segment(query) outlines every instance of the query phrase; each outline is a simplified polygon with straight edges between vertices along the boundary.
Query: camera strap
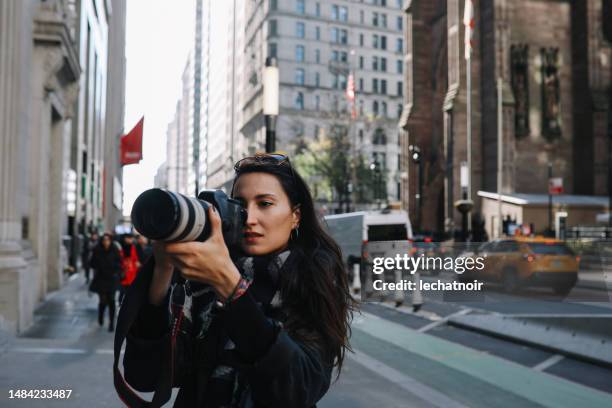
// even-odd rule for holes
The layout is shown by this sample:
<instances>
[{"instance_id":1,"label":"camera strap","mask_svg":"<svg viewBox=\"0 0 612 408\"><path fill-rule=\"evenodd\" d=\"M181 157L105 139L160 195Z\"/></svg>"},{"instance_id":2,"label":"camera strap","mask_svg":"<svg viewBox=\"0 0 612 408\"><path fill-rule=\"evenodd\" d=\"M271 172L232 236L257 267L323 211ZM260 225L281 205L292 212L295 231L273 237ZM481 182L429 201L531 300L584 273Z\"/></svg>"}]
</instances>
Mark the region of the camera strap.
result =
<instances>
[{"instance_id":1,"label":"camera strap","mask_svg":"<svg viewBox=\"0 0 612 408\"><path fill-rule=\"evenodd\" d=\"M142 267L135 280L128 288L128 292L119 311L114 341L114 355L113 372L115 388L121 400L130 408L155 408L160 407L170 399L171 395L173 375L173 359L176 336L180 327L182 316L182 305L172 305L178 309L174 309L170 346L161 356L162 366L152 401L147 401L140 397L127 382L119 369L119 364L121 349L129 331L138 316L140 309L148 300L148 290L153 276L154 262L152 256L147 263Z\"/></svg>"}]
</instances>

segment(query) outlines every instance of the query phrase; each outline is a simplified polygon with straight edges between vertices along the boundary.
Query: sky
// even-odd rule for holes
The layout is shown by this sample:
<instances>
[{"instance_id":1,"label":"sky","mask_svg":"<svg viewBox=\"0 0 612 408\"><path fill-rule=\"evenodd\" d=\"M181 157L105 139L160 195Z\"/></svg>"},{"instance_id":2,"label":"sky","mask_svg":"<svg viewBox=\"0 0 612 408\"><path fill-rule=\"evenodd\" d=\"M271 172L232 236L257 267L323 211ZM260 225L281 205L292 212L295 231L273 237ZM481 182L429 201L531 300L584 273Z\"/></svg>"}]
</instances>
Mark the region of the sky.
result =
<instances>
[{"instance_id":1,"label":"sky","mask_svg":"<svg viewBox=\"0 0 612 408\"><path fill-rule=\"evenodd\" d=\"M124 166L123 171L123 188L124 192L123 213L128 215L137 196L146 189L152 188L155 174L159 166L165 161L166 147L166 131L168 123L172 120L181 89L181 77L190 48L194 41L195 0L129 0L127 6L126 57L127 61L126 84L125 132L127 133L144 114L143 151L143 159L139 164Z\"/></svg>"}]
</instances>

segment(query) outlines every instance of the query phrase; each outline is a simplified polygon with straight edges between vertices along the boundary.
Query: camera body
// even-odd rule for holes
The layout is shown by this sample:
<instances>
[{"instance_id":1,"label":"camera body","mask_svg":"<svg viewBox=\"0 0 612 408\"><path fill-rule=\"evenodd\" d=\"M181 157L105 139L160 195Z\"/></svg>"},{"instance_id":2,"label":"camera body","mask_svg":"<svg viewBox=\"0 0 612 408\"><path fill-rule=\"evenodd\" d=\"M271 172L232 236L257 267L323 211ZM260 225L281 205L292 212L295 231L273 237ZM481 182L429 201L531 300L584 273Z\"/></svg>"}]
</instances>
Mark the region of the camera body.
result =
<instances>
[{"instance_id":1,"label":"camera body","mask_svg":"<svg viewBox=\"0 0 612 408\"><path fill-rule=\"evenodd\" d=\"M216 208L222 222L222 232L226 244L229 248L239 246L247 214L240 202L228 197L222 190L205 190L200 193L197 198L189 197L164 189L154 188L141 193L134 203L131 214L132 222L137 231L149 239L167 242L178 242L205 241L211 234L211 225L208 216L208 208L212 205Z\"/></svg>"}]
</instances>

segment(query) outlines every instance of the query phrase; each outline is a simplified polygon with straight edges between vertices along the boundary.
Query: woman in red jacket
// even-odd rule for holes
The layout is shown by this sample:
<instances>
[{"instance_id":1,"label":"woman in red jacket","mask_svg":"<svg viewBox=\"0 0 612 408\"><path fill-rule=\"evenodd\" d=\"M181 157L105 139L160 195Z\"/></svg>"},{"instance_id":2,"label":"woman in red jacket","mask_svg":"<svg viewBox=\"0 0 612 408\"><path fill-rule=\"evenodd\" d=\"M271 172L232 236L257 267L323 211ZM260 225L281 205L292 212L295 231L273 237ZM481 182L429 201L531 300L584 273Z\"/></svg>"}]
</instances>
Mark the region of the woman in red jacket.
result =
<instances>
[{"instance_id":1,"label":"woman in red jacket","mask_svg":"<svg viewBox=\"0 0 612 408\"><path fill-rule=\"evenodd\" d=\"M127 288L134 280L141 265L138 256L136 247L134 243L134 238L132 234L125 234L123 238L121 254L123 274L120 284L121 284L119 301L121 304Z\"/></svg>"}]
</instances>

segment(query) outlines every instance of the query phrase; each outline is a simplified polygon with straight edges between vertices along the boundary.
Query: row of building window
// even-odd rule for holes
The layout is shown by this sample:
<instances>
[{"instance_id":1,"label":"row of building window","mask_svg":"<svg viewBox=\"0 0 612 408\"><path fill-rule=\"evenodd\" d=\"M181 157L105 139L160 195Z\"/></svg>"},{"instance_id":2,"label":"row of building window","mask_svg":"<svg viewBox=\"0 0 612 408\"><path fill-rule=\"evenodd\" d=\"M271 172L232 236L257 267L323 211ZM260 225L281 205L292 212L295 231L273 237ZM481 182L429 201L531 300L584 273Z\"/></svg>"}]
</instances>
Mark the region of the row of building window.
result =
<instances>
[{"instance_id":1,"label":"row of building window","mask_svg":"<svg viewBox=\"0 0 612 408\"><path fill-rule=\"evenodd\" d=\"M348 21L348 7L331 4L331 18L334 20L346 22ZM387 17L386 13L374 12L372 14L372 25L375 26L387 27ZM296 0L296 7L295 9L298 14L305 15L306 13L305 0ZM370 4L386 7L386 0L371 0ZM315 9L314 13L316 17L321 17L321 6L318 1L315 5ZM278 10L278 0L270 0L270 10ZM396 29L402 31L402 21L401 17L397 17ZM360 10L360 23L365 24L365 14L364 10ZM402 0L396 0L396 7L402 9Z\"/></svg>"},{"instance_id":2,"label":"row of building window","mask_svg":"<svg viewBox=\"0 0 612 408\"><path fill-rule=\"evenodd\" d=\"M387 72L387 57L372 56L372 63L371 67L373 71ZM347 51L337 50L332 50L331 55L331 60L336 62L349 63L349 55ZM295 60L298 62L305 62L305 46L301 45L296 45L295 50ZM276 43L270 43L268 46L268 56L276 58L278 57L278 48ZM396 60L396 71L399 75L403 73L403 64L402 60ZM319 49L315 49L315 63L321 63L321 53ZM365 69L365 57L361 56L359 58L359 69Z\"/></svg>"},{"instance_id":3,"label":"row of building window","mask_svg":"<svg viewBox=\"0 0 612 408\"><path fill-rule=\"evenodd\" d=\"M387 95L387 79L372 78L370 91L373 93ZM341 90L347 88L347 76L343 74L337 74L332 76L332 88ZM305 85L305 71L302 67L295 70L295 84L301 86ZM397 81L396 86L396 96L403 96L403 81ZM316 71L314 78L314 87L320 87L320 74ZM363 78L359 78L357 90L363 92L365 91Z\"/></svg>"},{"instance_id":4,"label":"row of building window","mask_svg":"<svg viewBox=\"0 0 612 408\"><path fill-rule=\"evenodd\" d=\"M330 41L337 44L348 45L348 30L346 29L336 27L332 27L330 31ZM380 34L372 34L371 47L375 49L388 50L388 45L387 36ZM302 39L306 39L306 28L304 22L296 22L295 31L295 36ZM277 20L271 19L269 22L269 36L278 36L278 25ZM395 47L394 52L403 52L403 38L396 38ZM315 40L320 41L321 39L321 31L318 25L315 29ZM365 37L362 32L359 36L359 46L364 47L365 45Z\"/></svg>"},{"instance_id":5,"label":"row of building window","mask_svg":"<svg viewBox=\"0 0 612 408\"><path fill-rule=\"evenodd\" d=\"M358 105L357 112L359 116L363 116L369 113L373 114L374 116L389 117L388 102L373 100L371 107L371 111L366 112L363 100L359 100ZM332 102L332 106L327 110L346 113L348 109L347 103L341 103L337 96L335 96ZM305 96L303 92L297 92L294 101L294 108L298 110L305 110ZM321 101L319 95L314 95L314 111L321 111ZM397 103L396 108L395 117L399 119L402 113L403 105Z\"/></svg>"}]
</instances>

